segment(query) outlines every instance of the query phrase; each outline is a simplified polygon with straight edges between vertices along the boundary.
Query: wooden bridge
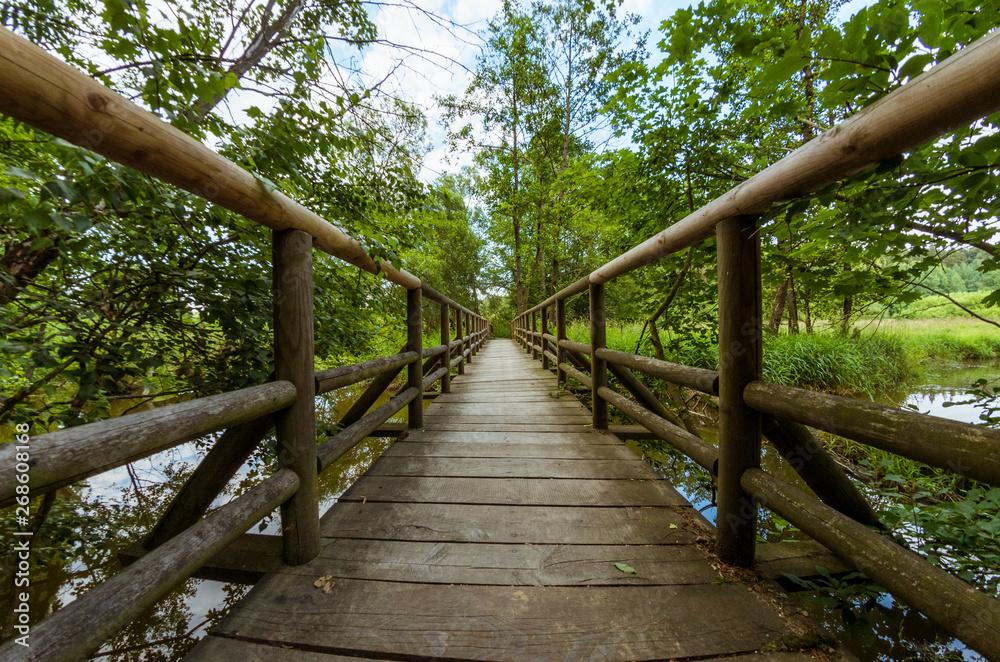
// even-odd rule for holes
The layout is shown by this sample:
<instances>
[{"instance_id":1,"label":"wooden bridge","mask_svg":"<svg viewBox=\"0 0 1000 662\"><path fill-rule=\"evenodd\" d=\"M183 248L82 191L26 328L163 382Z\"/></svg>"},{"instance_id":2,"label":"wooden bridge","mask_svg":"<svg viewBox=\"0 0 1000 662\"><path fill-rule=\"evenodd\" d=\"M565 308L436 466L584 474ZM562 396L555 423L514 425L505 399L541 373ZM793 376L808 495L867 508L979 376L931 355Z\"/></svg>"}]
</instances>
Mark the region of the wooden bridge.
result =
<instances>
[{"instance_id":1,"label":"wooden bridge","mask_svg":"<svg viewBox=\"0 0 1000 662\"><path fill-rule=\"evenodd\" d=\"M801 629L786 622L772 603L738 583L724 583L706 546L713 529L677 492L613 435L592 431L590 413L510 340L493 340L452 387L425 410L424 427L395 442L321 519L322 547L317 558L303 565L282 568L264 577L189 657L196 660L338 660L353 656L371 659L558 659L591 660L682 659L737 655L735 661L812 659L809 654L763 657L752 653ZM634 574L617 568L624 563Z\"/></svg>"},{"instance_id":2,"label":"wooden bridge","mask_svg":"<svg viewBox=\"0 0 1000 662\"><path fill-rule=\"evenodd\" d=\"M862 495L824 450L810 428L830 432L992 485L1000 485L1000 432L762 381L759 215L1000 110L1000 32L988 35L692 214L516 317L511 341L492 340L489 322L402 269L372 260L359 242L226 159L12 33L0 29L0 112L200 196L273 229L274 379L268 383L25 439L31 462L21 458L22 442L0 444L0 506L31 507L29 499L210 433L223 432L155 527L130 551L131 565L30 628L30 648L10 641L0 647L0 660L80 661L193 574L230 571L259 584L192 653L204 660L641 659L791 661L811 653L780 653L810 628L783 609L781 595L751 572L782 566L782 555L756 543L757 508L765 506L991 660L1000 660L1000 603L897 543L885 531ZM605 347L605 287L618 277L713 236L718 246L720 371L699 370ZM312 251L324 251L406 288L406 344L398 354L318 372L314 368ZM716 529L617 441L608 420L611 406L707 470L719 488ZM408 436L392 446L321 520L318 510L317 475L404 407L408 412ZM719 410L719 446L707 445L664 408L642 378L665 380L715 400ZM215 499L271 429L277 437L277 472L210 513ZM329 438L316 439L315 396L365 380L370 383ZM759 469L762 438L774 444L816 495L807 494ZM590 342L573 342L566 336L566 301L582 293L589 296ZM249 536L244 533L280 508L280 536ZM591 412L561 392L571 379L590 390ZM406 385L379 407L376 402L403 369ZM440 345L424 347L424 326L440 329ZM424 412L425 393L438 382L441 393ZM425 316L425 301L437 302L441 316Z\"/></svg>"}]
</instances>

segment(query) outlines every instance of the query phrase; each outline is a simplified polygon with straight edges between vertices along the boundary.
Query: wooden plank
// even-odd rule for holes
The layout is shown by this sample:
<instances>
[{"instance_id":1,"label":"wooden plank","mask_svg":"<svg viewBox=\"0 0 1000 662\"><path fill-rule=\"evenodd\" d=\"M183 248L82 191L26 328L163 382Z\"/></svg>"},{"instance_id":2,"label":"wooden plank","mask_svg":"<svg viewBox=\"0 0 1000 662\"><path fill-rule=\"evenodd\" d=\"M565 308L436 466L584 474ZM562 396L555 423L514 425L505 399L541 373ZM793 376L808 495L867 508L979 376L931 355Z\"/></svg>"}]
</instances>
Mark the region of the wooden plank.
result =
<instances>
[{"instance_id":1,"label":"wooden plank","mask_svg":"<svg viewBox=\"0 0 1000 662\"><path fill-rule=\"evenodd\" d=\"M587 428L570 432L555 430L557 434L536 430L493 430L489 431L465 430L425 430L411 431L401 443L412 441L430 441L442 443L458 442L497 443L506 443L557 444L574 443L584 445L621 445L621 442L612 436L593 432Z\"/></svg>"},{"instance_id":2,"label":"wooden plank","mask_svg":"<svg viewBox=\"0 0 1000 662\"><path fill-rule=\"evenodd\" d=\"M680 506L688 503L669 484L658 480L585 480L482 478L394 477L371 476L366 474L361 477L340 497L341 501L421 503L558 506Z\"/></svg>"},{"instance_id":3,"label":"wooden plank","mask_svg":"<svg viewBox=\"0 0 1000 662\"><path fill-rule=\"evenodd\" d=\"M566 394L558 395L556 390L544 392L530 393L518 392L514 393L498 392L494 389L471 392L459 393L454 390L458 387L457 381L453 376L452 387L452 392L448 394L447 398L442 397L436 402L459 403L515 403L528 402L535 403L550 402L554 403L564 402L580 404L574 396Z\"/></svg>"},{"instance_id":4,"label":"wooden plank","mask_svg":"<svg viewBox=\"0 0 1000 662\"><path fill-rule=\"evenodd\" d=\"M435 414L426 416L426 427L435 427L445 425L482 425L486 426L519 424L534 425L542 424L547 425L588 425L590 421L586 415L575 413L538 416L527 416L519 414L477 414L461 415Z\"/></svg>"},{"instance_id":5,"label":"wooden plank","mask_svg":"<svg viewBox=\"0 0 1000 662\"><path fill-rule=\"evenodd\" d=\"M245 636L320 650L342 653L492 660L517 658L540 659L557 658L615 660L664 659L753 652L790 630L767 604L744 588L733 584L668 586L570 587L434 585L340 579L327 594L313 586L313 578L278 573L263 580L254 590L266 594L269 600L248 600L221 622L215 631L231 636Z\"/></svg>"},{"instance_id":6,"label":"wooden plank","mask_svg":"<svg viewBox=\"0 0 1000 662\"><path fill-rule=\"evenodd\" d=\"M719 575L697 548L681 545L624 546L616 545L531 545L444 543L372 540L330 540L319 557L309 564L287 569L286 573L315 578L330 575L334 577L386 581L479 585L608 586L709 584ZM637 571L634 575L616 568L615 563L625 563Z\"/></svg>"},{"instance_id":7,"label":"wooden plank","mask_svg":"<svg viewBox=\"0 0 1000 662\"><path fill-rule=\"evenodd\" d=\"M403 442L393 444L383 453L382 457L415 457L506 458L590 459L607 460L629 460L636 457L634 453L622 444L611 444L547 443L543 444L511 443L501 443L423 442L409 439Z\"/></svg>"},{"instance_id":8,"label":"wooden plank","mask_svg":"<svg viewBox=\"0 0 1000 662\"><path fill-rule=\"evenodd\" d=\"M203 639L185 656L184 660L192 662L215 662L237 660L241 662L358 662L358 658L296 649L279 645L269 645L225 637L215 636L210 634ZM366 658L371 661L379 662L378 658Z\"/></svg>"},{"instance_id":9,"label":"wooden plank","mask_svg":"<svg viewBox=\"0 0 1000 662\"><path fill-rule=\"evenodd\" d=\"M366 475L393 476L480 477L578 479L620 479L655 480L659 478L653 470L637 457L608 460L521 458L452 458L387 457L383 455L367 470Z\"/></svg>"},{"instance_id":10,"label":"wooden plank","mask_svg":"<svg viewBox=\"0 0 1000 662\"><path fill-rule=\"evenodd\" d=\"M489 402L473 402L463 403L451 402L450 399L439 399L425 409L425 415L461 415L494 414L498 412L526 414L544 414L564 415L578 411L587 414L587 409L577 402L559 401L548 402L544 401L510 402L497 401Z\"/></svg>"},{"instance_id":11,"label":"wooden plank","mask_svg":"<svg viewBox=\"0 0 1000 662\"><path fill-rule=\"evenodd\" d=\"M692 527L680 513L694 511L689 507L681 509L663 508L601 508L382 503L375 502L361 503L336 503L321 520L321 535L331 538L386 539L437 542L492 542L497 543L631 545L690 544L706 530Z\"/></svg>"},{"instance_id":12,"label":"wooden plank","mask_svg":"<svg viewBox=\"0 0 1000 662\"><path fill-rule=\"evenodd\" d=\"M524 432L547 433L583 433L591 429L589 425L514 423L483 424L465 423L455 423L443 421L432 425L425 425L426 430L480 432Z\"/></svg>"}]
</instances>

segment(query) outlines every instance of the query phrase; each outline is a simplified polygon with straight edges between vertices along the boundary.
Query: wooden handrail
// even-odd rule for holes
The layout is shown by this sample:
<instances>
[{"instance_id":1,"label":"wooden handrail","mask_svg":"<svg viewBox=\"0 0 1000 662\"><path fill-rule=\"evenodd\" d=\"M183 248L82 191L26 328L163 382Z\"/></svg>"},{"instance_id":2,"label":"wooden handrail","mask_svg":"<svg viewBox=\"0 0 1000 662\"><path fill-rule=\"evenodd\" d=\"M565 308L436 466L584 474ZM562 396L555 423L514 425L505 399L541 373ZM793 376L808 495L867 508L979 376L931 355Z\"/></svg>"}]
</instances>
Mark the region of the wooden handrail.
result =
<instances>
[{"instance_id":1,"label":"wooden handrail","mask_svg":"<svg viewBox=\"0 0 1000 662\"><path fill-rule=\"evenodd\" d=\"M978 425L950 420L916 412L798 388L762 382L753 382L745 388L743 396L747 403L759 411L868 444L872 446L995 486L1000 486L1000 430Z\"/></svg>"},{"instance_id":2,"label":"wooden handrail","mask_svg":"<svg viewBox=\"0 0 1000 662\"><path fill-rule=\"evenodd\" d=\"M32 464L28 483L31 495L47 492L216 431L235 426L287 407L296 397L295 387L287 381L277 381L231 392L173 404L121 417L39 435L32 440ZM15 444L0 444L0 469L12 477L16 461ZM0 507L11 505L15 497L15 481L6 479L0 486Z\"/></svg>"},{"instance_id":3,"label":"wooden handrail","mask_svg":"<svg viewBox=\"0 0 1000 662\"><path fill-rule=\"evenodd\" d=\"M231 161L26 40L0 27L0 88L5 92L0 98L0 112L185 190L195 195L275 230L294 228L311 234L316 248L372 273L382 273L389 281L410 289L422 287L420 279L385 262L378 263L371 259L360 242Z\"/></svg>"}]
</instances>

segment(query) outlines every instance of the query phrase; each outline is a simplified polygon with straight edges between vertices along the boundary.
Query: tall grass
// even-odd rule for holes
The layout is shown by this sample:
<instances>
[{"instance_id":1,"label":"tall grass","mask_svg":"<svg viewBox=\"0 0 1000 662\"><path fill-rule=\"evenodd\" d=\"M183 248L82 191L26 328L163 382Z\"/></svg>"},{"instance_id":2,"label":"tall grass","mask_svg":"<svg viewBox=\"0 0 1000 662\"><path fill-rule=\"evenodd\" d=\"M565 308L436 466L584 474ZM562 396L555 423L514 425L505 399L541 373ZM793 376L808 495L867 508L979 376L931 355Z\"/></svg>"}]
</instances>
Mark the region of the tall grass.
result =
<instances>
[{"instance_id":1,"label":"tall grass","mask_svg":"<svg viewBox=\"0 0 1000 662\"><path fill-rule=\"evenodd\" d=\"M896 338L905 346L910 357L916 361L943 359L960 361L965 360L993 360L1000 359L1000 328L966 317L958 318L909 320L888 320L881 323L875 333Z\"/></svg>"},{"instance_id":2,"label":"tall grass","mask_svg":"<svg viewBox=\"0 0 1000 662\"><path fill-rule=\"evenodd\" d=\"M871 394L897 386L915 375L916 361L912 359L908 344L897 336L879 335L852 337L830 334L782 334L775 337L767 336L764 340L764 379L773 382L845 393ZM665 359L678 363L710 369L718 369L718 347L716 343L697 338L668 338L663 336ZM638 344L640 354L654 356L648 333L641 337L643 322L623 321L609 321L607 325L607 347L634 353ZM589 343L589 329L586 320L574 320L567 326L567 338L579 342Z\"/></svg>"}]
</instances>

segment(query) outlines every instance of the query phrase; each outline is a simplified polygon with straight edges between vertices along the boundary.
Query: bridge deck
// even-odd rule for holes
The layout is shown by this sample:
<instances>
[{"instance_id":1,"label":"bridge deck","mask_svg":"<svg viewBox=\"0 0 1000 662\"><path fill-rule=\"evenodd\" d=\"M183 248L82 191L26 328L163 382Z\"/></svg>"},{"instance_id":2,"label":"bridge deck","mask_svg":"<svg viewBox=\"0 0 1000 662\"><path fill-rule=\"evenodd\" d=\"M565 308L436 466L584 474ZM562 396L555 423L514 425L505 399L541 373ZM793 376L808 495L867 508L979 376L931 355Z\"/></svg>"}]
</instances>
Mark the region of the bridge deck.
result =
<instances>
[{"instance_id":1,"label":"bridge deck","mask_svg":"<svg viewBox=\"0 0 1000 662\"><path fill-rule=\"evenodd\" d=\"M571 396L558 396L555 379L510 341L494 340L476 357L463 376L425 411L425 428L392 445L323 518L321 556L304 566L284 568L264 577L190 656L197 660L266 660L327 661L353 659L565 659L569 660L708 659L785 661L812 659L804 653L754 653L792 630L770 603L741 584L721 581L703 547L708 525L677 492L612 435L591 432L589 412ZM628 564L636 574L620 571L616 563ZM325 590L314 583L328 576Z\"/></svg>"}]
</instances>

